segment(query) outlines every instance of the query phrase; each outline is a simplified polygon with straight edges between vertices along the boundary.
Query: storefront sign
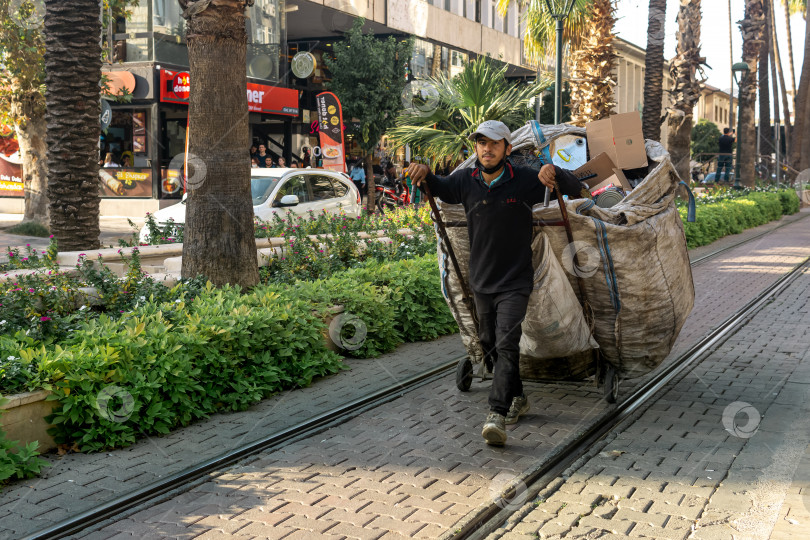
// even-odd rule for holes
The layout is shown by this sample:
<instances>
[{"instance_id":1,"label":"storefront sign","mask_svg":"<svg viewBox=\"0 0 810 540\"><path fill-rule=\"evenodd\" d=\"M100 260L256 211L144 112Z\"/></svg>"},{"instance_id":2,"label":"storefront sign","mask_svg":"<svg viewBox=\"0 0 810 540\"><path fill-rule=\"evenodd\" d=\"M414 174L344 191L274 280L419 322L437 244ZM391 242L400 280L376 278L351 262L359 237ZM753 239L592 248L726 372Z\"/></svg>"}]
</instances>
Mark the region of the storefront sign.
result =
<instances>
[{"instance_id":1,"label":"storefront sign","mask_svg":"<svg viewBox=\"0 0 810 540\"><path fill-rule=\"evenodd\" d=\"M323 157L323 168L346 173L346 167L344 151L343 124L341 105L337 97L332 92L324 92L316 96L316 103L318 111L320 144Z\"/></svg>"},{"instance_id":2,"label":"storefront sign","mask_svg":"<svg viewBox=\"0 0 810 540\"><path fill-rule=\"evenodd\" d=\"M99 170L100 188L100 195L103 197L152 197L152 175L151 168L103 168Z\"/></svg>"},{"instance_id":3,"label":"storefront sign","mask_svg":"<svg viewBox=\"0 0 810 540\"><path fill-rule=\"evenodd\" d=\"M293 89L272 86L248 82L246 90L249 111L254 112L293 116L298 116L298 91ZM190 79L187 72L176 72L168 70L160 70L160 98L162 102L177 103L187 103L190 91Z\"/></svg>"},{"instance_id":4,"label":"storefront sign","mask_svg":"<svg viewBox=\"0 0 810 540\"><path fill-rule=\"evenodd\" d=\"M291 62L291 68L294 75L299 78L305 79L312 75L316 67L316 57L309 52L305 51L301 51L295 54Z\"/></svg>"},{"instance_id":5,"label":"storefront sign","mask_svg":"<svg viewBox=\"0 0 810 540\"><path fill-rule=\"evenodd\" d=\"M179 198L182 194L182 169L161 168L161 190L164 198Z\"/></svg>"},{"instance_id":6,"label":"storefront sign","mask_svg":"<svg viewBox=\"0 0 810 540\"><path fill-rule=\"evenodd\" d=\"M110 124L112 119L112 109L110 105L108 100L102 98L101 103L101 111L100 122L102 131L106 131Z\"/></svg>"},{"instance_id":7,"label":"storefront sign","mask_svg":"<svg viewBox=\"0 0 810 540\"><path fill-rule=\"evenodd\" d=\"M10 161L3 155L0 155L0 196L5 197L24 197L22 173L22 168L21 164Z\"/></svg>"}]
</instances>

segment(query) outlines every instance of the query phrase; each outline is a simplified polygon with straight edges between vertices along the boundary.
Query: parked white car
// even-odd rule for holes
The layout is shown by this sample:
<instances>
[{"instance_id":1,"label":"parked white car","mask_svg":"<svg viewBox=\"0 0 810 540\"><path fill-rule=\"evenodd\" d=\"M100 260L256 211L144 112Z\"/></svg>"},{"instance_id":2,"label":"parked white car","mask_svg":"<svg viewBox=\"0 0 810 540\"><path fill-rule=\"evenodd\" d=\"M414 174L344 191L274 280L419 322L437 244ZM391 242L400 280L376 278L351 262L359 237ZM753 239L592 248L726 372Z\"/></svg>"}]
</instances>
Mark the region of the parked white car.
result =
<instances>
[{"instance_id":1,"label":"parked white car","mask_svg":"<svg viewBox=\"0 0 810 540\"><path fill-rule=\"evenodd\" d=\"M275 168L251 168L251 191L254 215L264 221L271 220L274 214L279 213L284 216L290 211L298 215L306 215L310 210L318 214L324 211L336 214L342 213L349 217L358 218L361 213L361 205L360 194L347 174L321 169ZM179 224L185 223L185 195L180 202L154 213L154 219L161 228L168 223L170 219ZM149 231L145 225L140 232L139 238L142 244L148 241Z\"/></svg>"}]
</instances>

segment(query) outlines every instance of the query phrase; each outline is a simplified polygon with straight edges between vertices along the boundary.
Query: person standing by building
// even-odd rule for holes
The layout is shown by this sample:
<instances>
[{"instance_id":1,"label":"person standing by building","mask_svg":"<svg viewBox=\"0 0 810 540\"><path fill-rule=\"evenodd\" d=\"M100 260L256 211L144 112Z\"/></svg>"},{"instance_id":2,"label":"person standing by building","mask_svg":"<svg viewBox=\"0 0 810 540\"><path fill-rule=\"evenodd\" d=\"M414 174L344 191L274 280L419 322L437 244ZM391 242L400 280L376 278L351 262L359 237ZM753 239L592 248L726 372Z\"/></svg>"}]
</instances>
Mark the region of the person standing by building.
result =
<instances>
[{"instance_id":1,"label":"person standing by building","mask_svg":"<svg viewBox=\"0 0 810 540\"><path fill-rule=\"evenodd\" d=\"M311 166L311 161L310 152L308 147L303 147L302 150L302 168L307 168Z\"/></svg>"},{"instance_id":2,"label":"person standing by building","mask_svg":"<svg viewBox=\"0 0 810 540\"><path fill-rule=\"evenodd\" d=\"M723 133L719 138L718 142L719 152L717 164L717 169L715 177L715 182L728 182L733 160L733 148L735 141L735 132L729 128L724 128ZM724 178L721 180L721 170L724 174Z\"/></svg>"},{"instance_id":3,"label":"person standing by building","mask_svg":"<svg viewBox=\"0 0 810 540\"><path fill-rule=\"evenodd\" d=\"M106 168L117 168L120 166L114 161L114 157L112 152L108 152L105 157L103 167Z\"/></svg>"},{"instance_id":4,"label":"person standing by building","mask_svg":"<svg viewBox=\"0 0 810 540\"><path fill-rule=\"evenodd\" d=\"M525 317L530 293L534 284L531 246L533 231L532 207L544 199L546 188L554 189L556 181L562 193L572 198L580 196L581 184L571 173L551 164L544 165L539 172L533 169L513 167L507 158L511 152L511 132L503 122L489 120L482 123L470 137L474 142L477 160L474 168L459 169L446 177L435 176L425 164L412 163L407 171L414 186L428 185L433 195L450 204L463 204L467 218L470 247L469 278L479 320L478 334L486 361L494 366L494 375L489 397L490 411L483 426L482 435L488 445L503 446L507 438L505 425L516 423L519 416L529 411L529 402L523 391L519 370L519 343L521 336L521 324Z\"/></svg>"},{"instance_id":5,"label":"person standing by building","mask_svg":"<svg viewBox=\"0 0 810 540\"><path fill-rule=\"evenodd\" d=\"M260 144L258 148L258 152L255 156L257 159L260 168L264 168L269 166L267 162L269 159L272 164L272 159L270 155L266 151L266 147L264 144Z\"/></svg>"},{"instance_id":6,"label":"person standing by building","mask_svg":"<svg viewBox=\"0 0 810 540\"><path fill-rule=\"evenodd\" d=\"M366 176L362 161L358 159L352 167L350 173L350 177L357 188L361 196L361 199L364 193L366 184Z\"/></svg>"}]
</instances>

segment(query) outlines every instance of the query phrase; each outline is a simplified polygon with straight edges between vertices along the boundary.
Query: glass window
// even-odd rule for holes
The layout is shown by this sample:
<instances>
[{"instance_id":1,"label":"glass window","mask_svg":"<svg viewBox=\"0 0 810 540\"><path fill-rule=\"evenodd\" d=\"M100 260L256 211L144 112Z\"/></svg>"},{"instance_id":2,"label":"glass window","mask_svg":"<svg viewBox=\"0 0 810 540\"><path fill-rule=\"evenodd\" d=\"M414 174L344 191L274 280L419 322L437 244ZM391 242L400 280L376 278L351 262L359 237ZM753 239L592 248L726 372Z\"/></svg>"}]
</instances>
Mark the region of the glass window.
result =
<instances>
[{"instance_id":1,"label":"glass window","mask_svg":"<svg viewBox=\"0 0 810 540\"><path fill-rule=\"evenodd\" d=\"M282 51L281 45L282 21L281 9L279 0L255 0L254 4L247 11L246 29L248 37L247 50L247 76L273 81L279 81L279 62Z\"/></svg>"},{"instance_id":2,"label":"glass window","mask_svg":"<svg viewBox=\"0 0 810 540\"><path fill-rule=\"evenodd\" d=\"M155 60L186 66L188 65L188 53L185 38L185 20L182 16L179 4L176 0L153 0L153 23Z\"/></svg>"},{"instance_id":3,"label":"glass window","mask_svg":"<svg viewBox=\"0 0 810 540\"><path fill-rule=\"evenodd\" d=\"M275 199L275 202L279 202L284 195L296 195L301 203L309 202L310 200L308 193L304 176L298 175L289 178L285 180L278 193Z\"/></svg>"},{"instance_id":4,"label":"glass window","mask_svg":"<svg viewBox=\"0 0 810 540\"><path fill-rule=\"evenodd\" d=\"M345 196L349 189L347 185L340 181L336 179L331 179L335 193L335 197L341 197Z\"/></svg>"},{"instance_id":5,"label":"glass window","mask_svg":"<svg viewBox=\"0 0 810 540\"><path fill-rule=\"evenodd\" d=\"M264 203L271 194L273 190L279 181L279 177L274 177L266 176L261 177L253 176L251 179L251 193L254 206Z\"/></svg>"},{"instance_id":6,"label":"glass window","mask_svg":"<svg viewBox=\"0 0 810 540\"><path fill-rule=\"evenodd\" d=\"M314 201L319 201L334 198L335 196L334 190L332 186L331 180L329 177L318 175L313 175L308 177Z\"/></svg>"}]
</instances>

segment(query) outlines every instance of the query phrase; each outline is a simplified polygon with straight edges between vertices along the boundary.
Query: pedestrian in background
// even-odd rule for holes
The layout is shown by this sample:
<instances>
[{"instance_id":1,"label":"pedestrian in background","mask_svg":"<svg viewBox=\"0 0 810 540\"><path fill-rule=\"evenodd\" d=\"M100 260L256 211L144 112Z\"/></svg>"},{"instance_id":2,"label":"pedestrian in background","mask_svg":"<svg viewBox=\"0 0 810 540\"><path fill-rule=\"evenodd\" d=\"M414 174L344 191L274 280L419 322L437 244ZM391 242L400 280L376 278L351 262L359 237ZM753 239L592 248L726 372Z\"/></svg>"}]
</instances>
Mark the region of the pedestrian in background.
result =
<instances>
[{"instance_id":1,"label":"pedestrian in background","mask_svg":"<svg viewBox=\"0 0 810 540\"><path fill-rule=\"evenodd\" d=\"M310 152L308 147L303 147L302 150L302 168L307 168L311 166L311 161Z\"/></svg>"},{"instance_id":2,"label":"pedestrian in background","mask_svg":"<svg viewBox=\"0 0 810 540\"><path fill-rule=\"evenodd\" d=\"M259 166L263 168L270 166L267 164L268 158L272 162L272 158L266 151L266 147L264 144L260 144L258 148L258 152L255 156L257 159Z\"/></svg>"},{"instance_id":3,"label":"pedestrian in background","mask_svg":"<svg viewBox=\"0 0 810 540\"><path fill-rule=\"evenodd\" d=\"M717 164L717 169L715 177L715 182L728 182L733 160L732 154L735 141L735 132L729 128L724 128L723 133L718 139L719 152ZM721 170L724 174L724 178L721 180Z\"/></svg>"},{"instance_id":4,"label":"pedestrian in background","mask_svg":"<svg viewBox=\"0 0 810 540\"><path fill-rule=\"evenodd\" d=\"M286 162L284 158L285 157L279 157L278 162L278 167L281 168L285 168L286 166Z\"/></svg>"},{"instance_id":5,"label":"pedestrian in background","mask_svg":"<svg viewBox=\"0 0 810 540\"><path fill-rule=\"evenodd\" d=\"M532 206L544 200L546 189L553 189L557 181L562 194L578 198L582 186L572 173L549 163L539 170L512 166L507 159L511 151L511 131L500 121L484 121L470 137L474 142L477 160L474 168L460 168L447 177L436 177L425 164L410 164L408 172L415 187L425 183L434 195L449 204L463 204L466 213L470 252L469 263L469 279L479 320L478 333L485 361L495 369L489 396L490 411L483 426L482 435L488 445L503 446L507 440L506 425L516 423L519 416L529 411L529 402L524 393L519 371L519 342L522 334L521 325L525 317L530 293L534 283L531 242L533 233Z\"/></svg>"},{"instance_id":6,"label":"pedestrian in background","mask_svg":"<svg viewBox=\"0 0 810 540\"><path fill-rule=\"evenodd\" d=\"M364 167L362 165L362 161L359 160L355 162L350 171L350 176L353 182L357 188L362 197L365 191L366 181L366 176Z\"/></svg>"},{"instance_id":7,"label":"pedestrian in background","mask_svg":"<svg viewBox=\"0 0 810 540\"><path fill-rule=\"evenodd\" d=\"M103 166L105 168L118 168L119 166L114 160L114 155L110 152L108 152L105 157L104 163Z\"/></svg>"}]
</instances>

